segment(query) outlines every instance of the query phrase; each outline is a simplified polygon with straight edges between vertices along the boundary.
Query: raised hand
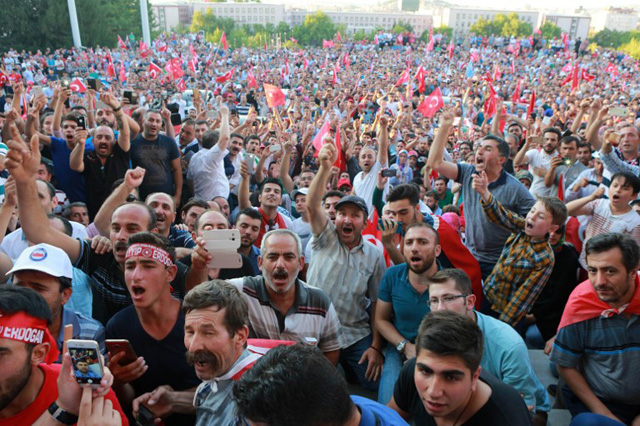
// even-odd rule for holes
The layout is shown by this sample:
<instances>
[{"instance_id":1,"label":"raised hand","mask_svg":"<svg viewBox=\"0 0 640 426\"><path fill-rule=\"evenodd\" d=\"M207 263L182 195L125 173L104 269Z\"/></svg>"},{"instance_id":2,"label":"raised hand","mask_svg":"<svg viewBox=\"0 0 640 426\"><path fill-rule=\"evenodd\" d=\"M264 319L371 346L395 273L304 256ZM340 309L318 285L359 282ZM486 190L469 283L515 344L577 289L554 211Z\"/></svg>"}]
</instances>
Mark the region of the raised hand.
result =
<instances>
[{"instance_id":1,"label":"raised hand","mask_svg":"<svg viewBox=\"0 0 640 426\"><path fill-rule=\"evenodd\" d=\"M137 188L141 185L145 175L146 169L139 167L134 168L136 169L131 169L127 170L124 180L125 180L125 183L130 190Z\"/></svg>"},{"instance_id":2,"label":"raised hand","mask_svg":"<svg viewBox=\"0 0 640 426\"><path fill-rule=\"evenodd\" d=\"M30 141L30 147L20 139L13 139L8 142L9 151L6 157L5 166L17 183L23 183L35 179L40 165L40 161L41 157L39 147L39 135L33 135Z\"/></svg>"}]
</instances>

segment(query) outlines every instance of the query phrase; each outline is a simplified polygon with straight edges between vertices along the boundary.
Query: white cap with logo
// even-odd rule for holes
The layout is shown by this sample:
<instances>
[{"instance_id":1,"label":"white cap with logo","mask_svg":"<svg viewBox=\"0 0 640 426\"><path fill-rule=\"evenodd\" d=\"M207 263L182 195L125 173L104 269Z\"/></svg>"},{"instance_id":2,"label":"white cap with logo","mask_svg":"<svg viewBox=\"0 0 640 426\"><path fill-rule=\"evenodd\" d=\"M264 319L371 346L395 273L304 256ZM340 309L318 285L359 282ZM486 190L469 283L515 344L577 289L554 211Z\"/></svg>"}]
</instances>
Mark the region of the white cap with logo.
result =
<instances>
[{"instance_id":1,"label":"white cap with logo","mask_svg":"<svg viewBox=\"0 0 640 426\"><path fill-rule=\"evenodd\" d=\"M48 244L41 243L30 247L22 251L11 270L7 272L7 275L20 271L39 271L55 277L65 277L71 279L73 278L72 264L66 252L61 249Z\"/></svg>"}]
</instances>

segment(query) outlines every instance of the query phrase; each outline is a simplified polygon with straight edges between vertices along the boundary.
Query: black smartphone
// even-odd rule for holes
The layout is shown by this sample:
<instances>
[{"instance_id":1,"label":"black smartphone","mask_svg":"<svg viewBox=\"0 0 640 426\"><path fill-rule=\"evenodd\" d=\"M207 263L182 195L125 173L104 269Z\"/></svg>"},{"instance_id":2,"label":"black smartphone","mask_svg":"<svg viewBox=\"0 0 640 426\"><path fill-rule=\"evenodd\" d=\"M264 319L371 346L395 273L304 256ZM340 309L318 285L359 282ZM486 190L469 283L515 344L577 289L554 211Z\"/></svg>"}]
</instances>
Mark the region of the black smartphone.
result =
<instances>
[{"instance_id":1,"label":"black smartphone","mask_svg":"<svg viewBox=\"0 0 640 426\"><path fill-rule=\"evenodd\" d=\"M138 96L137 92L130 90L124 90L123 93L123 98L127 99L128 100L130 105L133 105L138 103Z\"/></svg>"},{"instance_id":2,"label":"black smartphone","mask_svg":"<svg viewBox=\"0 0 640 426\"><path fill-rule=\"evenodd\" d=\"M77 128L82 128L80 129L86 130L86 121L84 116L80 115L81 116L78 116L76 121L77 123Z\"/></svg>"},{"instance_id":3,"label":"black smartphone","mask_svg":"<svg viewBox=\"0 0 640 426\"><path fill-rule=\"evenodd\" d=\"M156 417L147 407L143 405L139 405L138 414L136 418L136 426L154 426L154 421Z\"/></svg>"},{"instance_id":4,"label":"black smartphone","mask_svg":"<svg viewBox=\"0 0 640 426\"><path fill-rule=\"evenodd\" d=\"M172 113L171 116L171 124L175 126L181 125L182 124L182 120L180 114L178 113Z\"/></svg>"},{"instance_id":5,"label":"black smartphone","mask_svg":"<svg viewBox=\"0 0 640 426\"><path fill-rule=\"evenodd\" d=\"M92 78L88 78L87 81L89 88L94 89L92 90L99 91L102 87L102 81L98 79Z\"/></svg>"},{"instance_id":6,"label":"black smartphone","mask_svg":"<svg viewBox=\"0 0 640 426\"><path fill-rule=\"evenodd\" d=\"M381 171L381 176L384 177L396 177L397 173L397 170L395 169L386 169Z\"/></svg>"}]
</instances>

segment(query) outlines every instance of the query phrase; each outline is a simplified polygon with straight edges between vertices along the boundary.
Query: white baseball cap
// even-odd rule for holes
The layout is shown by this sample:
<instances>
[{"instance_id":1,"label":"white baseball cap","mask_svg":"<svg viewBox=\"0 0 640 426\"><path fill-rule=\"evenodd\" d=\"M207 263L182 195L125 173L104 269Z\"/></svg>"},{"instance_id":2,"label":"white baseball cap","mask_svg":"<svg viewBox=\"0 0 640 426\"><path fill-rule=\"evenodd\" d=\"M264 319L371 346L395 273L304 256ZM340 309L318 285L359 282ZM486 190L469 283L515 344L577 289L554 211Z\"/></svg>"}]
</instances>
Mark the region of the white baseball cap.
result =
<instances>
[{"instance_id":1,"label":"white baseball cap","mask_svg":"<svg viewBox=\"0 0 640 426\"><path fill-rule=\"evenodd\" d=\"M58 278L60 277L73 278L72 264L66 252L61 249L48 244L43 243L29 247L22 252L14 264L13 268L7 272L7 275L20 271L39 271Z\"/></svg>"}]
</instances>

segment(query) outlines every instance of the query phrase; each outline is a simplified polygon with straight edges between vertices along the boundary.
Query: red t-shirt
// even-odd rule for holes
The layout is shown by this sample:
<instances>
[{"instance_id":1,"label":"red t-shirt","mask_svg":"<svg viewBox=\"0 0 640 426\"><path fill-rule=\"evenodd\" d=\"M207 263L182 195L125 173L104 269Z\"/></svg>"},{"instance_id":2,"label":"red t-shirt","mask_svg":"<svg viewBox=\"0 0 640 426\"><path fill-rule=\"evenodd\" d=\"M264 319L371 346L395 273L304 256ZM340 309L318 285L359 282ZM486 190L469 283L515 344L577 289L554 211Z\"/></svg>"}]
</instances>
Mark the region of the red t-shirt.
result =
<instances>
[{"instance_id":1,"label":"red t-shirt","mask_svg":"<svg viewBox=\"0 0 640 426\"><path fill-rule=\"evenodd\" d=\"M42 364L38 367L44 372L44 381L41 389L36 399L26 408L21 412L9 418L4 419L0 419L0 426L32 425L48 408L58 397L57 379L60 372L61 364ZM112 389L106 396L107 399L111 400L115 409L120 412L123 426L128 426L129 424L127 417L123 412L118 400Z\"/></svg>"}]
</instances>

